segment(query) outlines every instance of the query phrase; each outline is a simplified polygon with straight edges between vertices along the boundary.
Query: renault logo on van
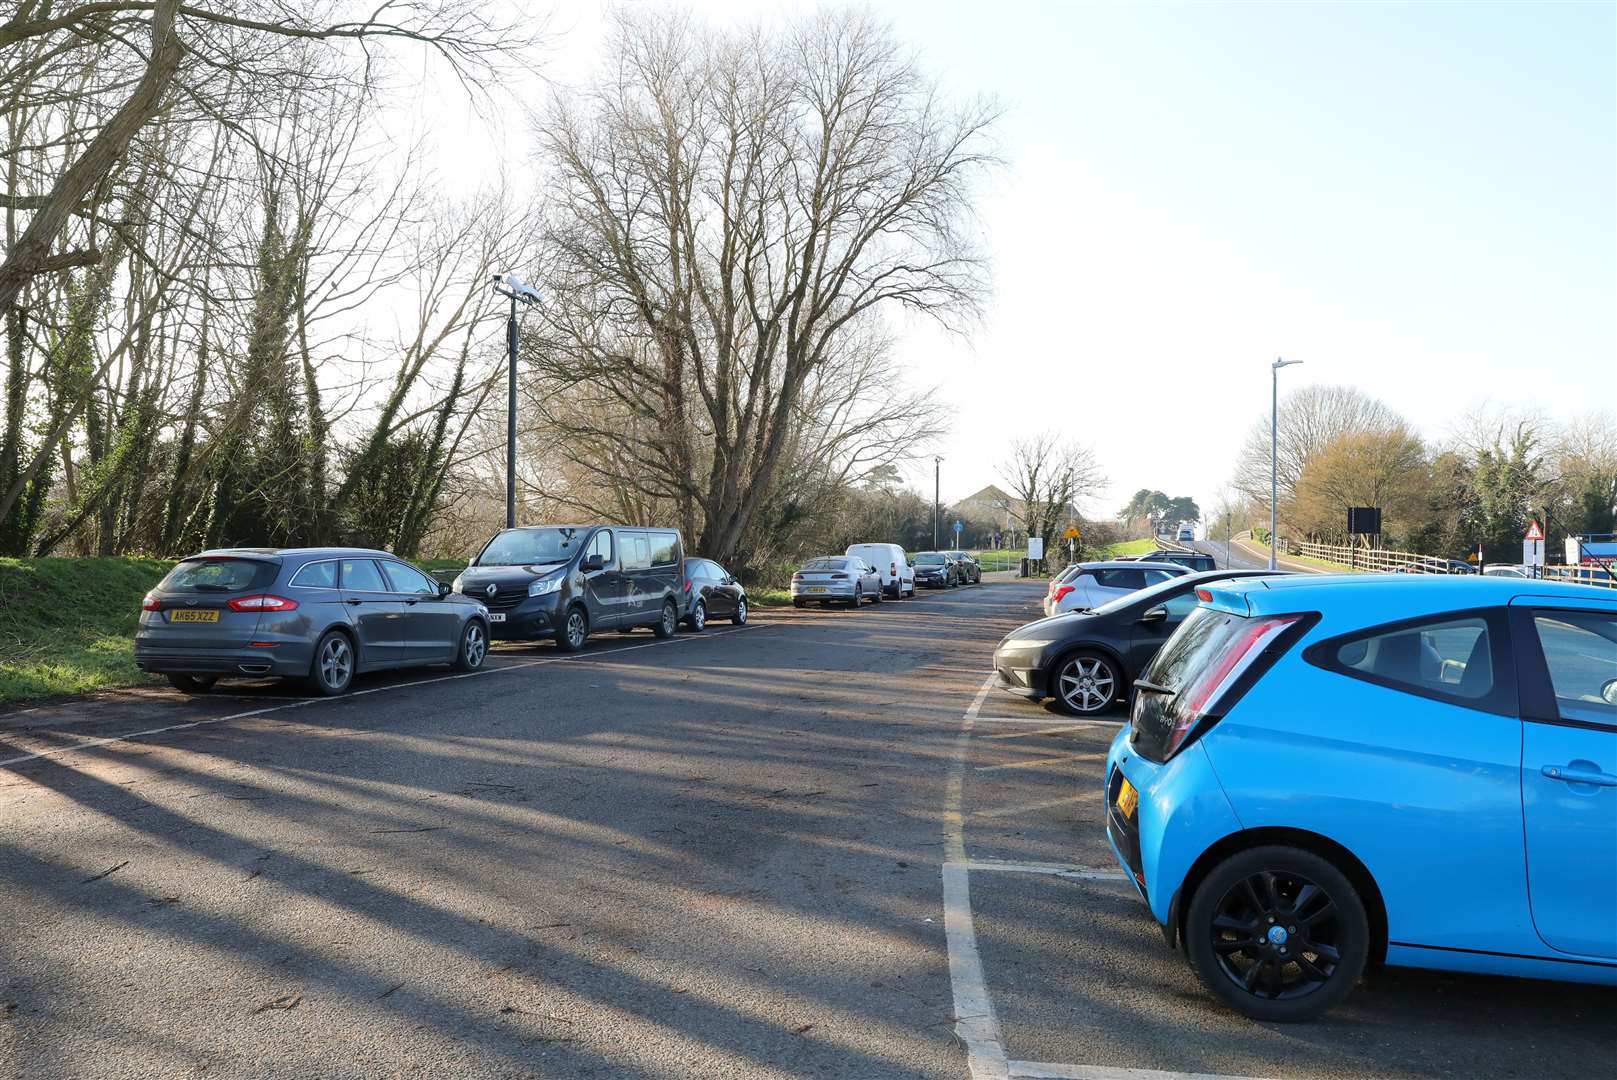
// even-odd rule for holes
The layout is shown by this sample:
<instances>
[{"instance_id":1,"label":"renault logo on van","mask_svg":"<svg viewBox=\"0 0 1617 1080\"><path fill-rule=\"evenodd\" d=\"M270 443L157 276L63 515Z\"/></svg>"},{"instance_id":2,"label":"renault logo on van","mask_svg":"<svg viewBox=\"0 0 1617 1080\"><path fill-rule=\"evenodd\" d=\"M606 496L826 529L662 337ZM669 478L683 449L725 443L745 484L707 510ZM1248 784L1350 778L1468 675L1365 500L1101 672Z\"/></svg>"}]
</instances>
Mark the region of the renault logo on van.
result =
<instances>
[{"instance_id":1,"label":"renault logo on van","mask_svg":"<svg viewBox=\"0 0 1617 1080\"><path fill-rule=\"evenodd\" d=\"M495 596L497 591L497 586L492 583L487 586L485 591L487 596L491 597L491 598Z\"/></svg>"}]
</instances>

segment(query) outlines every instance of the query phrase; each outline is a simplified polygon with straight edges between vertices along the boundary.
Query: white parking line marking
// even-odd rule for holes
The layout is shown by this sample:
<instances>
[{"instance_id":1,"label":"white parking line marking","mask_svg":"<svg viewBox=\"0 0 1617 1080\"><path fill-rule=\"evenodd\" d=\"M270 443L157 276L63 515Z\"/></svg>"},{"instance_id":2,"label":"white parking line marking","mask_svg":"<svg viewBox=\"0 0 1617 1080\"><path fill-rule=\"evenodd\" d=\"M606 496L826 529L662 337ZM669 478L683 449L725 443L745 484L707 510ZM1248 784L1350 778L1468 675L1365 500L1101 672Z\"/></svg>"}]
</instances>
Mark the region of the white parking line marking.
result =
<instances>
[{"instance_id":1,"label":"white parking line marking","mask_svg":"<svg viewBox=\"0 0 1617 1080\"><path fill-rule=\"evenodd\" d=\"M168 732L250 718L320 704L336 703L356 697L496 674L569 661L583 661L639 649L712 639L756 628L758 624L736 627L725 630L643 643L589 653L550 657L444 676L353 691L343 696L306 698L224 716L207 718L109 737L89 740L2 760L0 768L115 743L130 741Z\"/></svg>"},{"instance_id":2,"label":"white parking line marking","mask_svg":"<svg viewBox=\"0 0 1617 1080\"><path fill-rule=\"evenodd\" d=\"M1060 864L1030 863L988 859L967 861L961 865L968 870L1037 874L1081 880L1127 882L1127 877L1122 871Z\"/></svg>"},{"instance_id":3,"label":"white parking line marking","mask_svg":"<svg viewBox=\"0 0 1617 1080\"><path fill-rule=\"evenodd\" d=\"M1038 768L1050 765L1080 760L1093 759L1101 756L1093 752L1086 752L1018 761L987 766L978 766L975 771L997 771L1009 769Z\"/></svg>"},{"instance_id":4,"label":"white parking line marking","mask_svg":"<svg viewBox=\"0 0 1617 1080\"><path fill-rule=\"evenodd\" d=\"M976 723L1050 723L1052 718L1047 715L1035 717L976 717ZM1126 722L1121 720L1073 718L1061 722L1070 725L1090 725L1116 727L1120 727Z\"/></svg>"},{"instance_id":5,"label":"white parking line marking","mask_svg":"<svg viewBox=\"0 0 1617 1080\"><path fill-rule=\"evenodd\" d=\"M1027 813L1067 805L1078 802L1088 802L1095 801L1100 792L1051 799L1021 806L1001 807L975 812L972 817L983 818L1015 817Z\"/></svg>"},{"instance_id":6,"label":"white parking line marking","mask_svg":"<svg viewBox=\"0 0 1617 1080\"><path fill-rule=\"evenodd\" d=\"M1261 1080L1261 1078L1241 1077L1218 1074L1192 1073L1121 1067L1111 1067L1016 1061L1008 1062L1009 1077L1031 1080Z\"/></svg>"}]
</instances>

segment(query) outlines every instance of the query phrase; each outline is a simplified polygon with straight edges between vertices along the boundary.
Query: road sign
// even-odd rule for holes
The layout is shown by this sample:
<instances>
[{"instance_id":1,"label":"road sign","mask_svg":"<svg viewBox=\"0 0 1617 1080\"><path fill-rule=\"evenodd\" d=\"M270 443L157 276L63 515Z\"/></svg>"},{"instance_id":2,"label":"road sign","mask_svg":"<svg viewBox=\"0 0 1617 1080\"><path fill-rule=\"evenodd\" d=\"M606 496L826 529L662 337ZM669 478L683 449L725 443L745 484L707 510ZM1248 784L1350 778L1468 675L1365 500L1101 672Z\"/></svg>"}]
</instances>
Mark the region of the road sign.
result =
<instances>
[{"instance_id":1,"label":"road sign","mask_svg":"<svg viewBox=\"0 0 1617 1080\"><path fill-rule=\"evenodd\" d=\"M1542 542L1545 538L1544 532L1541 525L1537 520L1533 520L1530 524L1524 536L1524 540Z\"/></svg>"},{"instance_id":2,"label":"road sign","mask_svg":"<svg viewBox=\"0 0 1617 1080\"><path fill-rule=\"evenodd\" d=\"M1073 540L1081 538L1081 530L1075 526L1069 526L1063 535L1065 539Z\"/></svg>"},{"instance_id":3,"label":"road sign","mask_svg":"<svg viewBox=\"0 0 1617 1080\"><path fill-rule=\"evenodd\" d=\"M1030 560L1040 560L1044 558L1044 541L1042 537L1036 536L1028 537L1027 556Z\"/></svg>"},{"instance_id":4,"label":"road sign","mask_svg":"<svg viewBox=\"0 0 1617 1080\"><path fill-rule=\"evenodd\" d=\"M1523 556L1522 561L1523 565L1543 566L1545 562L1544 547L1544 540L1523 539Z\"/></svg>"}]
</instances>

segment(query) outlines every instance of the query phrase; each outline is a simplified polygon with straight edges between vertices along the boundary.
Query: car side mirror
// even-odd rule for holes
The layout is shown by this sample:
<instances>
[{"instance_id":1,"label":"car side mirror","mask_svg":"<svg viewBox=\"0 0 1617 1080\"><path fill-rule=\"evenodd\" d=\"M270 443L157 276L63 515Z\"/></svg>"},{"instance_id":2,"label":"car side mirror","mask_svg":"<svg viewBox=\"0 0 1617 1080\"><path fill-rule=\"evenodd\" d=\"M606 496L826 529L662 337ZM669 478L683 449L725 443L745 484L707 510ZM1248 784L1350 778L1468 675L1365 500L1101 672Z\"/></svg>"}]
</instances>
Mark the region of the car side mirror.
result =
<instances>
[{"instance_id":1,"label":"car side mirror","mask_svg":"<svg viewBox=\"0 0 1617 1080\"><path fill-rule=\"evenodd\" d=\"M584 572L592 572L602 570L605 565L604 559L600 554L596 553L587 556L583 562L581 567Z\"/></svg>"},{"instance_id":2,"label":"car side mirror","mask_svg":"<svg viewBox=\"0 0 1617 1080\"><path fill-rule=\"evenodd\" d=\"M1165 606L1159 605L1149 609L1143 613L1139 620L1142 623L1158 623L1166 620L1168 612Z\"/></svg>"},{"instance_id":3,"label":"car side mirror","mask_svg":"<svg viewBox=\"0 0 1617 1080\"><path fill-rule=\"evenodd\" d=\"M447 597L452 591L452 585L441 581L437 583L437 591L440 598Z\"/></svg>"},{"instance_id":4,"label":"car side mirror","mask_svg":"<svg viewBox=\"0 0 1617 1080\"><path fill-rule=\"evenodd\" d=\"M1611 705L1617 705L1617 679L1611 679L1602 684L1600 694L1602 700Z\"/></svg>"}]
</instances>

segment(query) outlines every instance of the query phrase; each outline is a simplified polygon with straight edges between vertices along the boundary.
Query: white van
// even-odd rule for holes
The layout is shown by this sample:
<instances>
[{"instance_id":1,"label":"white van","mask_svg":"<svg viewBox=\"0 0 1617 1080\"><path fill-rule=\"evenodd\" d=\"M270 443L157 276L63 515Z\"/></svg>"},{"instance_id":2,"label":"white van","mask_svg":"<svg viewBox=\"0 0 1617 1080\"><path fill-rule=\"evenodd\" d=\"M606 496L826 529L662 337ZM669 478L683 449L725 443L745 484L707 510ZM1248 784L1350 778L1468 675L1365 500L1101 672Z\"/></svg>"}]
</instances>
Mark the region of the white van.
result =
<instances>
[{"instance_id":1,"label":"white van","mask_svg":"<svg viewBox=\"0 0 1617 1080\"><path fill-rule=\"evenodd\" d=\"M886 543L851 544L845 551L845 555L859 557L877 568L882 594L897 599L915 596L915 571L901 545Z\"/></svg>"}]
</instances>

